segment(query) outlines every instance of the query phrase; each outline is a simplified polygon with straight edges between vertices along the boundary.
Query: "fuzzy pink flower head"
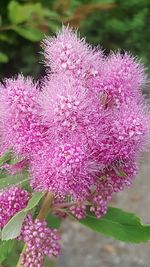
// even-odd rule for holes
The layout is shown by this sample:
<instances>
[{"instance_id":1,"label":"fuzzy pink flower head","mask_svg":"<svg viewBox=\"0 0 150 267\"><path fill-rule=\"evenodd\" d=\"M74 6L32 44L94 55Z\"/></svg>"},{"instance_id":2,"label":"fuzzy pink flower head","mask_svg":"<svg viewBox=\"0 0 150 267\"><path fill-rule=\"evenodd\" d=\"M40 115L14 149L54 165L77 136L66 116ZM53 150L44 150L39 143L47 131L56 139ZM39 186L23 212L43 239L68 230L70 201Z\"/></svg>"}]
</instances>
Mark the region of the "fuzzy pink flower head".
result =
<instances>
[{"instance_id":1,"label":"fuzzy pink flower head","mask_svg":"<svg viewBox=\"0 0 150 267\"><path fill-rule=\"evenodd\" d=\"M136 162L132 161L134 160L126 161L117 160L113 162L112 161L111 165L105 166L98 172L97 173L97 179L95 179L95 183L91 187L89 191L89 195L87 196L86 200L90 205L90 211L94 213L97 218L99 218L105 214L106 214L108 206L109 203L112 198L113 194L122 190L126 187L132 186L131 185L134 177L135 177L137 170ZM68 206L67 204L66 207L67 211L72 213L76 218L81 219L85 218L86 216L87 209L84 201L80 201L74 202L76 203L70 201ZM62 206L62 202L60 205L59 203L58 199L55 205Z\"/></svg>"},{"instance_id":2,"label":"fuzzy pink flower head","mask_svg":"<svg viewBox=\"0 0 150 267\"><path fill-rule=\"evenodd\" d=\"M104 215L107 211L108 205L114 193L121 191L126 187L127 187L131 186L133 179L135 176L137 172L137 168L136 164L133 160L127 161L116 160L110 164L112 165L104 166L103 169L101 165L101 170L97 173L97 177L95 180L95 184L92 185L89 191L89 195L87 196L86 200L90 205L90 211L94 213L97 218L99 218ZM80 201L78 201L74 203L69 202L69 203L68 207L66 204L66 207L67 211L72 213L76 218L81 219L85 218L86 216L87 209L84 201L82 201L78 200ZM59 207L59 202L58 199L55 205ZM58 215L59 216L62 214Z\"/></svg>"},{"instance_id":3,"label":"fuzzy pink flower head","mask_svg":"<svg viewBox=\"0 0 150 267\"><path fill-rule=\"evenodd\" d=\"M50 68L52 73L66 73L76 78L85 83L85 81L91 77L96 76L100 71L103 60L102 52L92 48L92 47L85 42L85 39L79 39L76 32L71 29L67 27L63 27L61 32L58 32L56 37L51 37L46 39L43 44L46 67L47 66Z\"/></svg>"},{"instance_id":4,"label":"fuzzy pink flower head","mask_svg":"<svg viewBox=\"0 0 150 267\"><path fill-rule=\"evenodd\" d=\"M121 105L119 109L113 110L106 116L100 120L101 122L95 128L92 124L87 130L89 136L88 140L89 140L91 148L93 151L93 155L95 154L96 159L99 163L104 164L109 164L117 158L124 159L138 158L140 152L144 150L149 141L150 131L150 123L149 125L150 118L150 114L147 107L143 102L137 104L136 101L130 101Z\"/></svg>"},{"instance_id":5,"label":"fuzzy pink flower head","mask_svg":"<svg viewBox=\"0 0 150 267\"><path fill-rule=\"evenodd\" d=\"M91 87L93 88L95 87L100 93L101 91L102 96L105 97L105 106L110 106L114 105L119 106L121 102L122 103L132 98L136 98L137 99L141 97L141 89L144 84L145 84L146 80L146 76L145 71L143 65L139 63L137 59L136 59L132 56L126 52L123 56L121 53L114 53L107 57L103 66L103 72L100 78L101 79L95 79L91 80Z\"/></svg>"},{"instance_id":6,"label":"fuzzy pink flower head","mask_svg":"<svg viewBox=\"0 0 150 267\"><path fill-rule=\"evenodd\" d=\"M150 114L146 105L142 102L137 105L137 103L133 101L131 101L127 104L122 104L122 105L119 111L114 114L113 127L112 125L111 134L112 140L110 146L112 144L114 152L112 153L117 153L118 157L127 159L130 158L137 158L140 152L142 152L148 143L149 142L150 132L150 123L149 125L150 118ZM115 144L116 144L117 150L116 152ZM110 150L111 152L111 147Z\"/></svg>"},{"instance_id":7,"label":"fuzzy pink flower head","mask_svg":"<svg viewBox=\"0 0 150 267\"><path fill-rule=\"evenodd\" d=\"M12 148L16 153L27 156L31 153L31 151L39 147L44 129L43 125L40 125L40 121L38 115L38 106L36 102L37 97L38 93L37 85L33 83L31 78L24 79L20 74L17 78L13 79L8 79L4 81L4 85L0 90L1 95L0 104L0 127L1 143L7 147Z\"/></svg>"},{"instance_id":8,"label":"fuzzy pink flower head","mask_svg":"<svg viewBox=\"0 0 150 267\"><path fill-rule=\"evenodd\" d=\"M0 109L0 124L1 150L11 148L18 154L30 161L31 185L34 190L53 192L55 199L72 199L74 205L68 208L78 218L83 218L86 214L85 202L91 205L91 211L99 217L106 213L108 204L114 192L118 192L126 186L130 186L137 170L137 162L139 155L145 148L148 142L150 134L150 114L140 90L146 79L143 67L132 57L126 53L122 55L117 53L104 58L101 53L87 45L83 39L79 39L73 30L63 27L62 31L53 38L46 39L43 45L45 52L46 64L49 68L48 73L42 81L40 91L30 78L26 79L19 75L17 79L7 80L1 90ZM22 239L28 244L27 253L22 255L23 266L43 266L43 255L49 255L49 247L45 247L46 226L37 221L30 220L28 224L22 233ZM58 252L56 247L50 255ZM40 230L34 231L38 224ZM41 238L37 237L38 232ZM38 251L41 246L42 250Z\"/></svg>"},{"instance_id":9,"label":"fuzzy pink flower head","mask_svg":"<svg viewBox=\"0 0 150 267\"><path fill-rule=\"evenodd\" d=\"M74 79L63 74L47 78L42 86L42 90L39 96L39 103L44 123L48 126L51 132L55 132L53 134L64 135L62 136L75 134L76 132L80 132L80 136L84 134L87 126L90 122L89 118L91 114L94 110L94 105L92 111L91 107L92 103L90 98L89 98L87 89L81 85Z\"/></svg>"},{"instance_id":10,"label":"fuzzy pink flower head","mask_svg":"<svg viewBox=\"0 0 150 267\"><path fill-rule=\"evenodd\" d=\"M24 267L28 267L33 266L39 266L44 267L44 257L46 256L50 257L55 256L55 257L59 255L60 253L60 246L58 242L60 238L58 231L55 229L51 229L47 227L47 225L46 221L42 221L38 219L33 220L31 215L28 215L25 220L22 228L21 233L18 239L23 241L26 243L27 247L26 251L21 256L21 262Z\"/></svg>"},{"instance_id":11,"label":"fuzzy pink flower head","mask_svg":"<svg viewBox=\"0 0 150 267\"><path fill-rule=\"evenodd\" d=\"M0 228L4 227L5 225L17 212L26 207L27 203L29 199L29 195L27 191L18 187L12 187L3 192L0 192Z\"/></svg>"},{"instance_id":12,"label":"fuzzy pink flower head","mask_svg":"<svg viewBox=\"0 0 150 267\"><path fill-rule=\"evenodd\" d=\"M125 161L120 160L116 160L109 165L108 166L104 166L104 168L101 167L101 169L98 174L98 178L95 187L93 187L93 191L91 195L89 195L88 201L92 203L91 204L90 210L95 213L96 217L100 218L102 216L107 212L108 205L114 193L121 191L126 187L127 187L131 186L132 182L135 177L137 173L137 163L132 160Z\"/></svg>"},{"instance_id":13,"label":"fuzzy pink flower head","mask_svg":"<svg viewBox=\"0 0 150 267\"><path fill-rule=\"evenodd\" d=\"M56 195L62 196L70 195L75 198L85 199L88 194L91 184L93 184L93 178L91 174L89 177L88 170L88 165L90 161L88 151L86 144L81 144L80 140L76 139L75 140L65 141L67 142L58 141L53 143L53 145L49 145L43 148L40 152L35 154L31 164L31 183L32 187L36 190L46 190L52 192Z\"/></svg>"}]
</instances>

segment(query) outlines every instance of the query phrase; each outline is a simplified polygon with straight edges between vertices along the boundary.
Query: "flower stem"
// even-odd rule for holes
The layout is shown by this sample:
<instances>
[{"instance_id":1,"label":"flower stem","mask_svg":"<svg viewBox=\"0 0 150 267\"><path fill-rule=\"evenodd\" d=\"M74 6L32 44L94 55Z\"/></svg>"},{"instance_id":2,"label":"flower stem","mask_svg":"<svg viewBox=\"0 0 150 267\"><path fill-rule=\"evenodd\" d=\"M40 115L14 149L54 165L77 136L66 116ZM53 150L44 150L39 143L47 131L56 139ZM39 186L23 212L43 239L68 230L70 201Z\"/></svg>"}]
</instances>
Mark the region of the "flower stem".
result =
<instances>
[{"instance_id":1,"label":"flower stem","mask_svg":"<svg viewBox=\"0 0 150 267\"><path fill-rule=\"evenodd\" d=\"M43 220L44 220L48 212L49 211L52 204L53 194L50 192L48 192L45 197L44 201L37 217L38 219Z\"/></svg>"},{"instance_id":2,"label":"flower stem","mask_svg":"<svg viewBox=\"0 0 150 267\"><path fill-rule=\"evenodd\" d=\"M44 220L52 204L53 194L49 192L47 193L46 194L40 210L38 215L37 218L41 220ZM22 267L21 262L21 257L20 257L16 266L17 267ZM27 245L25 244L21 253L21 254L25 252L26 250Z\"/></svg>"}]
</instances>

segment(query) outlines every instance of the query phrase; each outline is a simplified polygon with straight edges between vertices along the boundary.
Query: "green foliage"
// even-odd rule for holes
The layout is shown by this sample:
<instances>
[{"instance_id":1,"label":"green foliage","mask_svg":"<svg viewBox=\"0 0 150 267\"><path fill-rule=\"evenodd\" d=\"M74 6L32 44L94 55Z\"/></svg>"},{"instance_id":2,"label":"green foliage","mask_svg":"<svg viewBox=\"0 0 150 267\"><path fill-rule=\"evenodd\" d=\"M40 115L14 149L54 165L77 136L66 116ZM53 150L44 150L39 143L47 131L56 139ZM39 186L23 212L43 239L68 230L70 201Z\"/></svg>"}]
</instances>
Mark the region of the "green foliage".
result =
<instances>
[{"instance_id":1,"label":"green foliage","mask_svg":"<svg viewBox=\"0 0 150 267\"><path fill-rule=\"evenodd\" d=\"M5 53L1 52L0 53L0 63L7 63L9 59L8 58L8 57Z\"/></svg>"},{"instance_id":2,"label":"green foliage","mask_svg":"<svg viewBox=\"0 0 150 267\"><path fill-rule=\"evenodd\" d=\"M16 241L14 240L11 240L7 241L0 241L0 263L1 263L7 258L14 248Z\"/></svg>"},{"instance_id":3,"label":"green foliage","mask_svg":"<svg viewBox=\"0 0 150 267\"><path fill-rule=\"evenodd\" d=\"M5 226L2 231L2 240L8 240L13 239L19 236L19 235L21 231L22 224L25 218L26 214L26 212L22 211L18 213L5 225Z\"/></svg>"},{"instance_id":4,"label":"green foliage","mask_svg":"<svg viewBox=\"0 0 150 267\"><path fill-rule=\"evenodd\" d=\"M48 214L47 218L46 218L48 226L53 229L58 228L59 228L61 223L61 219L53 214Z\"/></svg>"},{"instance_id":5,"label":"green foliage","mask_svg":"<svg viewBox=\"0 0 150 267\"><path fill-rule=\"evenodd\" d=\"M42 66L38 64L43 59L40 53L39 43L45 35L51 35L55 33L62 24L69 24L72 26L79 27L82 36L86 36L88 41L94 44L99 44L106 49L106 53L110 50L116 50L119 48L130 51L135 55L141 56L143 60L149 67L150 63L149 57L150 51L150 21L149 17L150 9L150 0L125 0L127 1L117 0L60 0L25 1L19 0L0 0L0 77L11 76L21 72L27 75L31 75L36 78L43 74Z\"/></svg>"},{"instance_id":6,"label":"green foliage","mask_svg":"<svg viewBox=\"0 0 150 267\"><path fill-rule=\"evenodd\" d=\"M50 260L49 258L46 258L44 265L44 267L55 267L55 263Z\"/></svg>"},{"instance_id":7,"label":"green foliage","mask_svg":"<svg viewBox=\"0 0 150 267\"><path fill-rule=\"evenodd\" d=\"M19 24L27 21L31 19L33 15L39 15L39 18L41 18L43 12L42 7L40 3L36 3L32 4L31 3L21 4L16 1L10 1L10 3L8 5L8 17L12 24Z\"/></svg>"},{"instance_id":8,"label":"green foliage","mask_svg":"<svg viewBox=\"0 0 150 267\"><path fill-rule=\"evenodd\" d=\"M106 235L125 242L137 243L144 242L150 240L150 225L146 225L142 224L140 220L135 214L129 213L117 208L114 208L110 207L106 215L99 219L98 219L93 215L90 212L85 219L78 221L82 224L95 231Z\"/></svg>"},{"instance_id":9,"label":"green foliage","mask_svg":"<svg viewBox=\"0 0 150 267\"><path fill-rule=\"evenodd\" d=\"M10 150L6 151L0 158L0 167L9 160L11 159L12 153Z\"/></svg>"},{"instance_id":10,"label":"green foliage","mask_svg":"<svg viewBox=\"0 0 150 267\"><path fill-rule=\"evenodd\" d=\"M107 52L110 50L116 50L120 48L131 52L135 55L142 57L144 63L148 66L150 65L149 55L150 53L150 19L149 15L150 11L150 0L128 0L124 1L120 0L112 0L116 4L116 8L108 10L110 12L101 12L103 13L96 12L90 15L88 20L83 22L81 27L81 31L83 36L87 36L87 40L95 45L100 44Z\"/></svg>"},{"instance_id":11,"label":"green foliage","mask_svg":"<svg viewBox=\"0 0 150 267\"><path fill-rule=\"evenodd\" d=\"M39 30L35 28L31 28L30 26L30 29L18 26L14 26L16 27L13 27L14 31L24 38L30 40L28 41L36 42L42 40L44 38L44 34L41 34L43 33Z\"/></svg>"},{"instance_id":12,"label":"green foliage","mask_svg":"<svg viewBox=\"0 0 150 267\"><path fill-rule=\"evenodd\" d=\"M30 179L28 171L25 168L22 172L18 172L14 175L9 175L5 170L1 169L0 170L0 190L3 190L11 186L17 185L21 185L28 181ZM6 163L10 165L12 165L16 164L22 160L18 157L15 157L11 150L7 150L0 158L0 167L1 167Z\"/></svg>"},{"instance_id":13,"label":"green foliage","mask_svg":"<svg viewBox=\"0 0 150 267\"><path fill-rule=\"evenodd\" d=\"M2 230L1 235L1 239L4 240L8 240L16 238L18 236L19 236L24 219L29 211L33 209L39 202L44 195L44 193L40 192L37 192L33 193L31 198L28 203L27 207L19 212L11 218L9 222L6 224Z\"/></svg>"},{"instance_id":14,"label":"green foliage","mask_svg":"<svg viewBox=\"0 0 150 267\"><path fill-rule=\"evenodd\" d=\"M13 267L17 265L18 259L22 250L23 246L22 242L19 242L15 240L11 240L7 241L1 241L1 243L6 243L5 248L1 254L0 252L0 259L1 259L1 255L6 255L4 260L4 256L2 256L3 258L2 262L1 260L2 265L3 266L8 267L12 266ZM7 246L11 248L11 251L10 249L8 254L6 254L6 253L8 249ZM1 252L1 249L0 251Z\"/></svg>"},{"instance_id":15,"label":"green foliage","mask_svg":"<svg viewBox=\"0 0 150 267\"><path fill-rule=\"evenodd\" d=\"M73 26L79 27L82 20L86 20L87 16L96 10L102 11L110 9L115 6L107 1L89 0L84 1L80 0L72 0L74 1L66 0L53 0L49 1L47 0L39 1L1 0L0 3L0 72L1 78L14 75L19 72L35 77L39 77L42 71L41 67L38 63L42 61L42 56L39 52L39 43L45 35L51 35L55 33L62 24L69 24Z\"/></svg>"},{"instance_id":16,"label":"green foliage","mask_svg":"<svg viewBox=\"0 0 150 267\"><path fill-rule=\"evenodd\" d=\"M1 178L1 174L0 177L0 190L7 188L11 186L21 185L22 184L30 179L28 172L24 171L26 172L20 173L15 174L17 175L11 176L6 175L4 178ZM2 172L2 177L3 177L3 173Z\"/></svg>"},{"instance_id":17,"label":"green foliage","mask_svg":"<svg viewBox=\"0 0 150 267\"><path fill-rule=\"evenodd\" d=\"M39 1L33 1L27 2L10 0L6 1L2 0L0 3L0 16L1 20L0 27L0 61L1 65L0 67L1 77L14 75L19 72L23 72L34 76L38 76L41 70L40 66L38 66L37 62L41 61L41 55L39 55L39 46L38 42L42 40L45 34L51 34L55 32L61 22L58 18L57 12L51 10L51 6L48 4L42 3ZM47 9L47 5L49 6Z\"/></svg>"}]
</instances>

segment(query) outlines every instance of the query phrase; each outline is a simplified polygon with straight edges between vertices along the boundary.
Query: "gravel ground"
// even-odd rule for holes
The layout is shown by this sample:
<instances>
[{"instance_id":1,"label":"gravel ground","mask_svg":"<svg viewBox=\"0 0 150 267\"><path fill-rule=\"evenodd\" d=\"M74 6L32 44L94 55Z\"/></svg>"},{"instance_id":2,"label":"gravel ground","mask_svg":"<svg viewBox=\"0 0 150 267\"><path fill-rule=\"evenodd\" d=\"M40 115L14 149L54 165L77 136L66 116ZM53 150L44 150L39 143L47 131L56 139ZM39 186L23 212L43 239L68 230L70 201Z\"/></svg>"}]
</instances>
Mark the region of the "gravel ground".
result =
<instances>
[{"instance_id":1,"label":"gravel ground","mask_svg":"<svg viewBox=\"0 0 150 267\"><path fill-rule=\"evenodd\" d=\"M62 255L57 263L57 267L125 267L150 267L150 242L145 243L136 245L128 244L105 237L103 235L95 233L87 229L81 225L70 221L66 221L63 226L62 247ZM150 223L150 215L149 211L150 203L150 196L149 192L150 184L150 152L143 156L138 177L135 180L132 188L128 189L123 192L119 193L113 200L112 205L123 209L130 212L134 212L138 214L142 219L144 223Z\"/></svg>"}]
</instances>

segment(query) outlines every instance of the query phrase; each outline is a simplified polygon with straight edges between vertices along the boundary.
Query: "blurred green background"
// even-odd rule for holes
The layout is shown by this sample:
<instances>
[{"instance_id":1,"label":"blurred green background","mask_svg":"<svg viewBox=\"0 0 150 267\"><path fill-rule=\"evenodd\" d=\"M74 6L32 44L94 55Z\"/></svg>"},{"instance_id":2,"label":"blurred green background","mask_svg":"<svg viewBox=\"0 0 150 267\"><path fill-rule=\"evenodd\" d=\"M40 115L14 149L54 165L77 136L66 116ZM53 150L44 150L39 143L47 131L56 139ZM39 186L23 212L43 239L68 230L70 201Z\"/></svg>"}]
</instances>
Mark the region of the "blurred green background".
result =
<instances>
[{"instance_id":1,"label":"blurred green background","mask_svg":"<svg viewBox=\"0 0 150 267\"><path fill-rule=\"evenodd\" d=\"M142 58L142 60L149 68L150 62L150 0L65 0L44 0L40 1L28 0L0 0L0 78L9 77L21 71L25 75L31 75L36 78L40 77L43 73L43 65L37 63L42 61L43 57L41 53L40 42L45 35L52 35L60 28L62 24L69 24L80 29L81 36L86 36L87 41L95 45L100 44L107 54L111 50L115 50L119 48L123 50L131 51L132 54Z\"/></svg>"}]
</instances>

